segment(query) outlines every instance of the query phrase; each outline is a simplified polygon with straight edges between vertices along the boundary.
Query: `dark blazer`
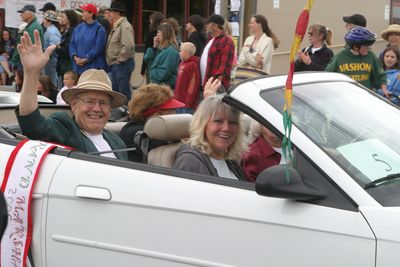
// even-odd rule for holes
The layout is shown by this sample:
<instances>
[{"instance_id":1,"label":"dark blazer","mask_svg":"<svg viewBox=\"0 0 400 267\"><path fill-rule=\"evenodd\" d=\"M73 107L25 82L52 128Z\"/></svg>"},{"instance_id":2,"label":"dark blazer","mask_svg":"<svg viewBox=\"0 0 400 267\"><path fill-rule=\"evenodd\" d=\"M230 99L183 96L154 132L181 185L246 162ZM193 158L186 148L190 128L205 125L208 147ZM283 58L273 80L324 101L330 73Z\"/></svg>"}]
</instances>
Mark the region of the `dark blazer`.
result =
<instances>
[{"instance_id":1,"label":"dark blazer","mask_svg":"<svg viewBox=\"0 0 400 267\"><path fill-rule=\"evenodd\" d=\"M41 115L38 108L30 114L23 116L19 115L19 107L17 107L16 114L22 133L31 139L47 141L52 142L71 147L79 151L86 152L96 152L97 150L95 146L90 139L83 134L74 119L69 116L66 112L58 112L53 114L47 118ZM103 132L103 136L113 150L116 149L121 149L126 147L124 143L116 134L104 129ZM124 160L128 160L127 151L122 152L116 152L114 153L118 159Z\"/></svg>"},{"instance_id":2,"label":"dark blazer","mask_svg":"<svg viewBox=\"0 0 400 267\"><path fill-rule=\"evenodd\" d=\"M295 62L295 70L296 72L305 71L324 71L326 67L330 60L334 55L331 49L329 49L325 44L322 48L312 53L311 50L312 47L307 47L302 50L302 52L306 51L309 55L312 61L310 65L307 65L300 60L298 58Z\"/></svg>"}]
</instances>

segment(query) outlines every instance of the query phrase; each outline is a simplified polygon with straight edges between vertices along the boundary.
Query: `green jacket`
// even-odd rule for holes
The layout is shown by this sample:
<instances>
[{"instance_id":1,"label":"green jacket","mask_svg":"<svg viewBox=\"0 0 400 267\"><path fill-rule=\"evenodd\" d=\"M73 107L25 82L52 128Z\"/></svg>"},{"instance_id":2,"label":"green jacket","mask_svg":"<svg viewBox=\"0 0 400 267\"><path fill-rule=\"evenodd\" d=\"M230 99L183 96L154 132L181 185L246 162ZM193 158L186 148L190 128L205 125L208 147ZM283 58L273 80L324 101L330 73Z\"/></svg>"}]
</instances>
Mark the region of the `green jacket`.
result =
<instances>
[{"instance_id":1,"label":"green jacket","mask_svg":"<svg viewBox=\"0 0 400 267\"><path fill-rule=\"evenodd\" d=\"M380 88L382 84L386 84L386 76L380 64L378 59L375 54L369 51L367 55L365 56L354 55L350 50L350 48L346 47L332 58L324 71L344 73L350 77L354 80L360 83L369 89Z\"/></svg>"},{"instance_id":2,"label":"green jacket","mask_svg":"<svg viewBox=\"0 0 400 267\"><path fill-rule=\"evenodd\" d=\"M168 47L160 50L153 48L148 48L145 54L144 59L150 66L149 72L150 82L160 84L165 84L169 85L173 89L174 89L177 76L177 72L179 63L179 54L177 49L172 45Z\"/></svg>"},{"instance_id":3,"label":"green jacket","mask_svg":"<svg viewBox=\"0 0 400 267\"><path fill-rule=\"evenodd\" d=\"M47 141L52 142L71 147L79 151L86 152L96 152L97 150L95 146L90 139L83 134L74 119L69 116L66 112L58 112L53 114L47 118L41 115L39 109L37 109L30 114L23 116L19 115L19 109L17 106L16 115L23 134L32 139ZM107 130L103 130L103 137L109 144L112 149L121 149L126 147L123 141L115 134ZM115 152L116 158L123 160L128 160L127 152Z\"/></svg>"},{"instance_id":4,"label":"green jacket","mask_svg":"<svg viewBox=\"0 0 400 267\"><path fill-rule=\"evenodd\" d=\"M16 44L16 48L20 42L20 38L21 36L24 32L28 32L29 35L33 43L34 41L34 31L35 29L38 30L41 40L42 45L44 44L43 33L42 27L37 20L36 16L25 28L21 34L19 35ZM19 49L15 49L10 62L15 66L21 64L20 57L18 50Z\"/></svg>"}]
</instances>

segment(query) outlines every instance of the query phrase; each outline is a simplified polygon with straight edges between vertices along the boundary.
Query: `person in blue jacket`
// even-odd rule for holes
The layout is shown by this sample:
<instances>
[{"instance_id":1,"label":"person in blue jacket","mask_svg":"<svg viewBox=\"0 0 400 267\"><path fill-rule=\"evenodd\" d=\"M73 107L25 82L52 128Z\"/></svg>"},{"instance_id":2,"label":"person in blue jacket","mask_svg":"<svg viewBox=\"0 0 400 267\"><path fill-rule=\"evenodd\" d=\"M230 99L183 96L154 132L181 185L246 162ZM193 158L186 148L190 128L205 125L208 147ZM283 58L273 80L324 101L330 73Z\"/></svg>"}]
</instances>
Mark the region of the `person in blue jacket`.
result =
<instances>
[{"instance_id":1,"label":"person in blue jacket","mask_svg":"<svg viewBox=\"0 0 400 267\"><path fill-rule=\"evenodd\" d=\"M153 44L153 48L148 48L145 54L144 59L150 67L149 72L150 83L163 84L169 85L172 90L175 86L176 79L179 62L179 56L178 47L174 31L170 24L164 23L159 26L157 34L154 38Z\"/></svg>"},{"instance_id":2,"label":"person in blue jacket","mask_svg":"<svg viewBox=\"0 0 400 267\"><path fill-rule=\"evenodd\" d=\"M86 70L94 68L95 69L101 69L106 70L105 49L107 37L105 29L96 19L97 11L97 7L92 4L86 4L80 7L82 10L82 23L77 26L73 33L70 43L69 50L73 65L73 70L80 75Z\"/></svg>"},{"instance_id":3,"label":"person in blue jacket","mask_svg":"<svg viewBox=\"0 0 400 267\"><path fill-rule=\"evenodd\" d=\"M394 47L387 47L382 53L381 63L386 74L387 85L387 89L389 93L389 99L392 103L396 105L400 105L400 80L399 82L400 76L400 52L398 48ZM384 96L383 92L380 88L376 91L381 95Z\"/></svg>"}]
</instances>

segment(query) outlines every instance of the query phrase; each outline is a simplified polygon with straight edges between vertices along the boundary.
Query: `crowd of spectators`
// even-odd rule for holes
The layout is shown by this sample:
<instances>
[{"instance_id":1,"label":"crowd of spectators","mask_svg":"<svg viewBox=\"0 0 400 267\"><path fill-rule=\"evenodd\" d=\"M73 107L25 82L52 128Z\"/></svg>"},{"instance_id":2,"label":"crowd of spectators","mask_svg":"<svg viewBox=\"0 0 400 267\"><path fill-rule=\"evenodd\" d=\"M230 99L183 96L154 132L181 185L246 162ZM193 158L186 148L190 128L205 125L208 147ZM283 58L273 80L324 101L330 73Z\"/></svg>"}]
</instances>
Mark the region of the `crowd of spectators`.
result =
<instances>
[{"instance_id":1,"label":"crowd of spectators","mask_svg":"<svg viewBox=\"0 0 400 267\"><path fill-rule=\"evenodd\" d=\"M144 85L132 91L131 76L135 68L135 50L134 29L127 19L124 3L113 1L109 7L98 8L90 3L80 6L79 10L65 10L57 12L53 4L47 2L40 11L44 11L42 25L37 20L35 6L26 4L19 12L23 23L16 41L11 38L7 30L2 32L0 70L2 81L15 77L16 91L22 91L21 104L16 113L24 133L30 137L61 143L86 152L136 147L136 151L107 153L103 156L142 162L142 155L134 140L136 133L142 131L145 123L152 116L176 113L189 113L194 115L189 129L190 137L177 153L174 168L199 173L253 182L262 170L271 166L285 163L281 155L281 140L269 129L255 122L250 133L246 135L239 111L222 102L222 96L217 94L226 92L230 87L235 66L259 69L270 75L273 64L273 55L280 42L269 25L266 16L259 14L253 15L249 21L250 36L246 38L240 51L236 51L229 24L222 16L215 14L205 18L195 15L190 16L184 28L188 35L182 34L178 21L174 18L165 18L162 13L154 12L149 17L149 30L145 36L145 51L140 73L145 81ZM331 71L345 73L371 90L376 91L396 104L400 103L399 63L400 25L391 25L381 33L382 38L388 41L388 47L377 56L369 50L376 40L375 34L368 30L366 18L359 14L342 17L348 32L344 37L347 46L335 55L329 47L332 43L332 30L321 24L312 24L307 31L310 45L299 51L295 63L295 71ZM75 118L69 118L59 114L49 118L42 117L33 96L43 94L58 104L70 105ZM112 108L128 103L128 120L118 137L104 129ZM28 66L30 70L21 71ZM33 120L37 125L31 126Z\"/></svg>"}]
</instances>

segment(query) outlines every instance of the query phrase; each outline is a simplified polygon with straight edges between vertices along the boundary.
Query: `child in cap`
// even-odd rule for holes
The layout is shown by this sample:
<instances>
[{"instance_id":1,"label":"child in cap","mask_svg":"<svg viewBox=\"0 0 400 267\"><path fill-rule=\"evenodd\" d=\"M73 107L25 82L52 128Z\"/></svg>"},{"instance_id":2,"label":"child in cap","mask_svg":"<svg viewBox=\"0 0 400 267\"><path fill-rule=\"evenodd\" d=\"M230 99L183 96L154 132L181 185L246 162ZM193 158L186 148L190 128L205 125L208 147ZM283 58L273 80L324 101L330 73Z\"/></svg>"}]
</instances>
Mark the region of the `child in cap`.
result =
<instances>
[{"instance_id":1,"label":"child in cap","mask_svg":"<svg viewBox=\"0 0 400 267\"><path fill-rule=\"evenodd\" d=\"M196 48L193 43L189 42L181 43L180 50L180 57L182 61L179 65L178 69L178 73L174 92L176 99L184 103L186 107L177 109L176 113L188 113L193 114L199 102L199 97L201 78L200 80L199 58L195 56Z\"/></svg>"}]
</instances>

